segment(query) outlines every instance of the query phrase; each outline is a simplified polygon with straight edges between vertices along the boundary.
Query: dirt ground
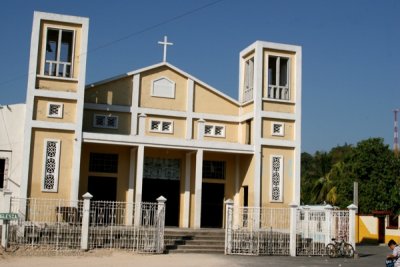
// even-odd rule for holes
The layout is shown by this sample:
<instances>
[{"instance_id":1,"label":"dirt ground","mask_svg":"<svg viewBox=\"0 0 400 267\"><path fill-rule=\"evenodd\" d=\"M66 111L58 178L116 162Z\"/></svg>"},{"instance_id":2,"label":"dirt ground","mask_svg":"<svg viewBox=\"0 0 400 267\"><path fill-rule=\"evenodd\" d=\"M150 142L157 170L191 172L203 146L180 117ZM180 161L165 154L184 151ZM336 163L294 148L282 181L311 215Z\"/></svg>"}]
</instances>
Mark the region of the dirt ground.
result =
<instances>
[{"instance_id":1,"label":"dirt ground","mask_svg":"<svg viewBox=\"0 0 400 267\"><path fill-rule=\"evenodd\" d=\"M276 266L283 267L287 266L310 267L324 266L347 267L370 267L384 266L385 262L385 257L390 251L384 246L361 246L357 249L360 256L354 259L331 259L327 257L302 257L266 256L262 257L246 256L228 256L220 254L180 254L152 255L134 254L130 252L101 250L86 252L79 255L59 256L61 255L37 256L25 256L20 253L0 253L0 266L9 267L81 267L121 267L123 266L142 267L225 267Z\"/></svg>"}]
</instances>

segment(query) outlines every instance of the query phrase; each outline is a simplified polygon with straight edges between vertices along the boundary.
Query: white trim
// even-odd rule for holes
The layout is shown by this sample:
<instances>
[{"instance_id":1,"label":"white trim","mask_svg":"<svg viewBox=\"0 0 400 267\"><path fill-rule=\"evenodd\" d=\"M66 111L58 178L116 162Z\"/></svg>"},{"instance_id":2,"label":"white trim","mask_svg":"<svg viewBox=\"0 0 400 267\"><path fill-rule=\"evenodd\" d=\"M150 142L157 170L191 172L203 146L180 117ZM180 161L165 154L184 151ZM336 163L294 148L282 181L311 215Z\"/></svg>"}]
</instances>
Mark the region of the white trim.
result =
<instances>
[{"instance_id":1,"label":"white trim","mask_svg":"<svg viewBox=\"0 0 400 267\"><path fill-rule=\"evenodd\" d=\"M175 138L168 138L153 136L141 136L119 135L115 135L100 133L84 132L83 135L84 142L91 143L116 144L129 146L141 144L148 146L157 147L164 147L184 149L191 150L200 148L209 151L216 151L237 153L248 154L254 154L254 149L253 145L248 145L236 143L222 142L198 140L187 140Z\"/></svg>"},{"instance_id":2,"label":"white trim","mask_svg":"<svg viewBox=\"0 0 400 267\"><path fill-rule=\"evenodd\" d=\"M39 121L35 120L31 120L28 127L33 128L52 129L59 130L74 131L76 128L76 124L72 123L57 122Z\"/></svg>"},{"instance_id":3,"label":"white trim","mask_svg":"<svg viewBox=\"0 0 400 267\"><path fill-rule=\"evenodd\" d=\"M269 173L270 181L269 200L274 203L279 203L283 202L283 198L284 194L283 190L284 188L283 184L284 182L284 157L281 155L271 155L270 158L270 175ZM273 183L273 158L279 158L280 160L279 164L280 162L279 179L280 177L279 186L279 199L275 200L274 200L272 196L273 188L277 186L274 186Z\"/></svg>"},{"instance_id":4,"label":"white trim","mask_svg":"<svg viewBox=\"0 0 400 267\"><path fill-rule=\"evenodd\" d=\"M76 82L74 83L78 82L78 79L74 78L71 77L71 78L55 76L50 76L42 74L37 74L36 77L39 78L53 80L61 81ZM41 90L47 90L45 89L38 89ZM44 67L43 70L44 72Z\"/></svg>"},{"instance_id":5,"label":"white trim","mask_svg":"<svg viewBox=\"0 0 400 267\"><path fill-rule=\"evenodd\" d=\"M296 52L296 57L295 61L296 65L296 70L294 74L295 76L295 91L296 101L295 114L296 118L295 129L295 160L294 164L295 174L295 180L293 184L294 188L294 202L298 205L300 205L300 198L301 176L301 140L302 106L302 100L301 102L302 96L302 50L299 46Z\"/></svg>"},{"instance_id":6,"label":"white trim","mask_svg":"<svg viewBox=\"0 0 400 267\"><path fill-rule=\"evenodd\" d=\"M174 121L172 120L166 120L154 119L150 119L149 124L149 132L165 133L172 134L174 131ZM157 129L153 129L153 122L158 122L158 126ZM170 126L168 130L164 130L164 124L169 124Z\"/></svg>"},{"instance_id":7,"label":"white trim","mask_svg":"<svg viewBox=\"0 0 400 267\"><path fill-rule=\"evenodd\" d=\"M119 116L114 115L96 114L96 112L93 116L93 127L98 128L116 129L118 129ZM97 124L97 118L99 117L104 117L104 125L101 125ZM109 124L108 118L114 118L115 120L116 121L114 126Z\"/></svg>"},{"instance_id":8,"label":"white trim","mask_svg":"<svg viewBox=\"0 0 400 267\"><path fill-rule=\"evenodd\" d=\"M175 97L176 86L175 82L171 80L164 76L162 76L158 78L151 81L151 95L152 97L169 98L174 99ZM159 81L167 81L171 87L167 88L169 90L165 92L165 94L158 94L154 92L155 90L155 83Z\"/></svg>"},{"instance_id":9,"label":"white trim","mask_svg":"<svg viewBox=\"0 0 400 267\"><path fill-rule=\"evenodd\" d=\"M261 145L264 146L274 146L283 147L292 148L296 148L296 142L294 141L289 140L273 139L262 139L260 142Z\"/></svg>"},{"instance_id":10,"label":"white trim","mask_svg":"<svg viewBox=\"0 0 400 267\"><path fill-rule=\"evenodd\" d=\"M61 141L58 139L45 139L44 141L43 154L43 167L42 174L41 191L44 192L58 192L58 188L59 170L59 164L61 145ZM53 189L45 189L45 182L47 166L47 161L48 157L47 152L47 148L48 142L55 142L56 144L56 149L54 159L55 159L54 168L54 184Z\"/></svg>"},{"instance_id":11,"label":"white trim","mask_svg":"<svg viewBox=\"0 0 400 267\"><path fill-rule=\"evenodd\" d=\"M271 122L271 135L274 136L281 136L281 137L285 136L285 123L281 122ZM275 125L278 125L280 128L279 132L275 132L274 127L275 129Z\"/></svg>"},{"instance_id":12,"label":"white trim","mask_svg":"<svg viewBox=\"0 0 400 267\"><path fill-rule=\"evenodd\" d=\"M71 100L77 100L78 96L76 92L69 92L57 91L53 91L42 89L37 89L33 91L33 95L39 97L57 98Z\"/></svg>"},{"instance_id":13,"label":"white trim","mask_svg":"<svg viewBox=\"0 0 400 267\"><path fill-rule=\"evenodd\" d=\"M261 114L262 117L265 118L280 119L284 120L288 120L295 121L296 119L296 114L292 113L286 113L266 111L262 111Z\"/></svg>"},{"instance_id":14,"label":"white trim","mask_svg":"<svg viewBox=\"0 0 400 267\"><path fill-rule=\"evenodd\" d=\"M143 173L144 153L144 149L145 149L144 145L139 145L138 148L136 161L137 159L136 176L135 197L135 202L137 206L142 200L143 180ZM141 216L140 212L134 212L135 216L134 221L135 226L139 226L140 224L140 216ZM140 207L136 207L134 208L138 208Z\"/></svg>"},{"instance_id":15,"label":"white trim","mask_svg":"<svg viewBox=\"0 0 400 267\"><path fill-rule=\"evenodd\" d=\"M47 105L47 117L52 118L63 118L63 108L64 104L59 102L48 102ZM51 106L58 106L57 113L58 114L50 114Z\"/></svg>"}]
</instances>

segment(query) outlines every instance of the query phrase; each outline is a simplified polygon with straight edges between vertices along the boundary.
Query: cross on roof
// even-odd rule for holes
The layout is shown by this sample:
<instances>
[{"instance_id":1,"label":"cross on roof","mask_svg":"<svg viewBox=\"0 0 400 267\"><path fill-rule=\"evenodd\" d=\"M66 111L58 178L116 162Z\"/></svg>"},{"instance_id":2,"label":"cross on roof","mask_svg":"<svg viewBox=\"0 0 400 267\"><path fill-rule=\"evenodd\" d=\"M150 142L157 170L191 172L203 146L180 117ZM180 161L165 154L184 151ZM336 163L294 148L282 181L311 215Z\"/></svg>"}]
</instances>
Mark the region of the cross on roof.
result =
<instances>
[{"instance_id":1,"label":"cross on roof","mask_svg":"<svg viewBox=\"0 0 400 267\"><path fill-rule=\"evenodd\" d=\"M174 44L167 41L167 36L164 36L164 41L159 41L158 44L162 44L164 46L163 53L163 62L166 62L167 51L167 47L168 45L172 45Z\"/></svg>"}]
</instances>

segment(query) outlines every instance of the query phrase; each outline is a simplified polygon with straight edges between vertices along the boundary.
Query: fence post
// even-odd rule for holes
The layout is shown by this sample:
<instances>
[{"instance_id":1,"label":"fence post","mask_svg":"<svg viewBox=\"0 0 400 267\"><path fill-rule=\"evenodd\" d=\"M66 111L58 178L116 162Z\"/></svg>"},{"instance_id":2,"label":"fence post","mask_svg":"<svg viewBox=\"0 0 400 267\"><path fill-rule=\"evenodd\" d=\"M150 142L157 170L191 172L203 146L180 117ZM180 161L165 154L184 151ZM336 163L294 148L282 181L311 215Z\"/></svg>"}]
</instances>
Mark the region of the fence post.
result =
<instances>
[{"instance_id":1,"label":"fence post","mask_svg":"<svg viewBox=\"0 0 400 267\"><path fill-rule=\"evenodd\" d=\"M325 220L326 226L325 231L325 246L329 243L331 242L332 235L331 237L332 229L332 212L333 208L331 205L327 204L324 208L325 212Z\"/></svg>"},{"instance_id":2,"label":"fence post","mask_svg":"<svg viewBox=\"0 0 400 267\"><path fill-rule=\"evenodd\" d=\"M89 228L90 218L90 202L93 197L89 192L88 192L82 196L84 200L83 202L83 206L82 211L83 212L82 219L81 238L81 249L86 251L87 249L88 251Z\"/></svg>"},{"instance_id":3,"label":"fence post","mask_svg":"<svg viewBox=\"0 0 400 267\"><path fill-rule=\"evenodd\" d=\"M290 247L289 245L290 252L290 256L295 257L296 255L296 248L297 224L297 207L298 207L296 203L291 203L290 205L289 203L290 209Z\"/></svg>"},{"instance_id":4,"label":"fence post","mask_svg":"<svg viewBox=\"0 0 400 267\"><path fill-rule=\"evenodd\" d=\"M355 215L357 208L358 207L353 204L350 205L346 208L349 209L349 238L348 243L349 243L353 246L354 250L356 249L355 244L355 225L356 227L355 220Z\"/></svg>"},{"instance_id":5,"label":"fence post","mask_svg":"<svg viewBox=\"0 0 400 267\"><path fill-rule=\"evenodd\" d=\"M165 207L165 203L167 200L165 197L161 196L160 197L156 199L158 203L157 212L157 217L158 233L157 238L158 236L157 243L157 253L162 253L164 250L164 235L165 215L165 211L166 213Z\"/></svg>"},{"instance_id":6,"label":"fence post","mask_svg":"<svg viewBox=\"0 0 400 267\"><path fill-rule=\"evenodd\" d=\"M11 196L12 192L7 190L8 189L4 189L3 194L3 204L1 208L1 212L4 213L10 213L11 209ZM8 238L9 238L8 234L8 230L9 220L3 220L2 231L1 246L5 249L7 248L8 244Z\"/></svg>"},{"instance_id":7,"label":"fence post","mask_svg":"<svg viewBox=\"0 0 400 267\"><path fill-rule=\"evenodd\" d=\"M232 240L232 236L233 218L233 209L234 201L231 199L229 199L225 201L226 207L226 212L225 235L225 254L230 254L232 249L232 243L231 245Z\"/></svg>"}]
</instances>

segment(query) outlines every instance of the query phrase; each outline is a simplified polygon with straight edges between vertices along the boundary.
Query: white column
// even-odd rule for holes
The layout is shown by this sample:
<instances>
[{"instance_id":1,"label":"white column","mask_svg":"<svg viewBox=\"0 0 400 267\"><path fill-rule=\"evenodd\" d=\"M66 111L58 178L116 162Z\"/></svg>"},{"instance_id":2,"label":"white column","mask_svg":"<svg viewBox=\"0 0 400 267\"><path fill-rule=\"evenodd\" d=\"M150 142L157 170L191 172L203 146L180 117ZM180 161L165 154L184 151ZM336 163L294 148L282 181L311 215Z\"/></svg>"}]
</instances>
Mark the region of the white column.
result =
<instances>
[{"instance_id":1,"label":"white column","mask_svg":"<svg viewBox=\"0 0 400 267\"><path fill-rule=\"evenodd\" d=\"M193 121L193 101L194 85L194 81L190 79L188 79L187 84L187 108L186 129L186 133L185 137L189 140L192 139L192 133L193 129L192 125Z\"/></svg>"},{"instance_id":2,"label":"white column","mask_svg":"<svg viewBox=\"0 0 400 267\"><path fill-rule=\"evenodd\" d=\"M142 201L142 197L143 177L143 172L144 152L144 145L140 145L138 146L137 157L136 176L135 205L135 215L134 222L137 227L140 223L140 205Z\"/></svg>"},{"instance_id":3,"label":"white column","mask_svg":"<svg viewBox=\"0 0 400 267\"><path fill-rule=\"evenodd\" d=\"M2 201L4 202L0 204L3 204L0 206L1 210L0 211L3 213L10 213L11 203L11 191L5 190L1 193L3 194ZM4 220L3 222L2 229L1 246L5 249L7 248L8 244L8 236L9 220Z\"/></svg>"},{"instance_id":4,"label":"white column","mask_svg":"<svg viewBox=\"0 0 400 267\"><path fill-rule=\"evenodd\" d=\"M139 136L144 136L145 134L145 126L146 116L147 118L146 114L141 113L139 116L139 127L138 132Z\"/></svg>"},{"instance_id":5,"label":"white column","mask_svg":"<svg viewBox=\"0 0 400 267\"><path fill-rule=\"evenodd\" d=\"M196 163L195 184L195 188L194 219L194 228L198 229L199 228L201 227L201 211L202 191L202 177L203 157L203 151L204 150L200 149L196 151Z\"/></svg>"},{"instance_id":6,"label":"white column","mask_svg":"<svg viewBox=\"0 0 400 267\"><path fill-rule=\"evenodd\" d=\"M303 207L304 213L304 223L303 225L307 228L301 230L305 231L304 232L304 236L305 238L309 238L309 219L310 207L307 205Z\"/></svg>"},{"instance_id":7,"label":"white column","mask_svg":"<svg viewBox=\"0 0 400 267\"><path fill-rule=\"evenodd\" d=\"M349 243L353 246L354 250L356 250L355 243L355 232L356 234L355 227L356 223L355 222L356 218L355 216L357 208L358 207L353 204L352 204L347 207L349 210L349 238L348 243Z\"/></svg>"},{"instance_id":8,"label":"white column","mask_svg":"<svg viewBox=\"0 0 400 267\"><path fill-rule=\"evenodd\" d=\"M137 113L139 101L139 96L140 78L140 74L137 74L133 76L133 84L131 106L131 135L136 135L138 134L137 129L137 119L138 121Z\"/></svg>"},{"instance_id":9,"label":"white column","mask_svg":"<svg viewBox=\"0 0 400 267\"><path fill-rule=\"evenodd\" d=\"M82 196L84 200L82 212L83 212L82 217L81 239L81 249L84 250L88 250L89 231L90 215L90 202L93 197L90 193L87 192L87 193Z\"/></svg>"},{"instance_id":10,"label":"white column","mask_svg":"<svg viewBox=\"0 0 400 267\"><path fill-rule=\"evenodd\" d=\"M184 192L183 209L183 222L182 226L185 228L189 228L190 212L190 186L191 174L191 158L192 152L188 153L186 153L185 168L185 188Z\"/></svg>"},{"instance_id":11,"label":"white column","mask_svg":"<svg viewBox=\"0 0 400 267\"><path fill-rule=\"evenodd\" d=\"M197 139L199 140L203 140L204 134L204 126L205 120L201 119L198 120L197 129Z\"/></svg>"},{"instance_id":12,"label":"white column","mask_svg":"<svg viewBox=\"0 0 400 267\"><path fill-rule=\"evenodd\" d=\"M235 192L234 197L234 206L238 207L240 204L240 166L239 168L240 162L240 155L236 155L235 158L235 177L234 188ZM239 220L239 215L237 211L235 214L234 212L234 222L235 226L237 224Z\"/></svg>"},{"instance_id":13,"label":"white column","mask_svg":"<svg viewBox=\"0 0 400 267\"><path fill-rule=\"evenodd\" d=\"M296 248L297 224L296 226L297 220L297 207L298 207L296 203L292 203L288 206L290 206L290 256L296 257Z\"/></svg>"},{"instance_id":14,"label":"white column","mask_svg":"<svg viewBox=\"0 0 400 267\"><path fill-rule=\"evenodd\" d=\"M130 153L130 158L129 165L130 163L129 176L128 188L127 199L126 223L128 225L132 225L133 212L134 194L134 181L136 170L136 152L137 148L131 148Z\"/></svg>"},{"instance_id":15,"label":"white column","mask_svg":"<svg viewBox=\"0 0 400 267\"><path fill-rule=\"evenodd\" d=\"M234 202L230 199L229 199L225 201L226 215L225 214L226 219L225 234L225 254L231 254L232 250L232 229L234 225L233 219L234 207Z\"/></svg>"},{"instance_id":16,"label":"white column","mask_svg":"<svg viewBox=\"0 0 400 267\"><path fill-rule=\"evenodd\" d=\"M324 207L325 213L325 217L326 229L324 229L325 233L325 245L326 245L331 242L331 238L332 238L331 234L332 230L332 224L331 226L332 220L332 213L333 207L329 204Z\"/></svg>"}]
</instances>

